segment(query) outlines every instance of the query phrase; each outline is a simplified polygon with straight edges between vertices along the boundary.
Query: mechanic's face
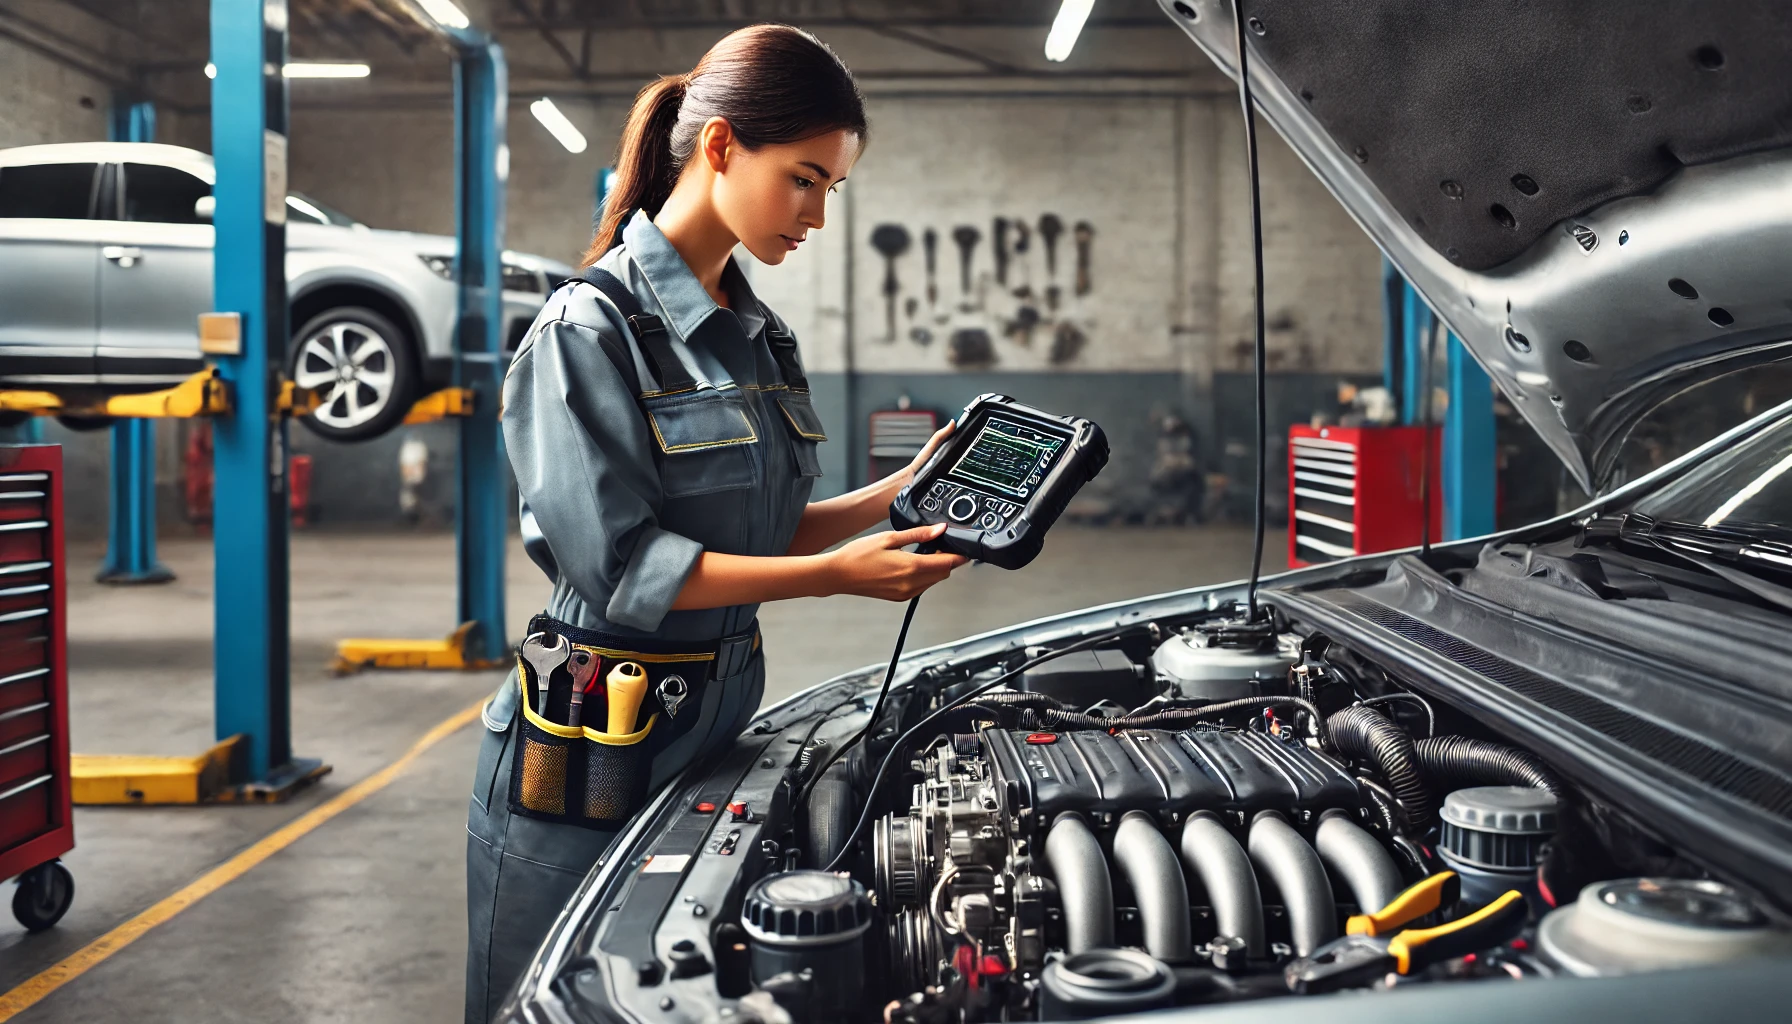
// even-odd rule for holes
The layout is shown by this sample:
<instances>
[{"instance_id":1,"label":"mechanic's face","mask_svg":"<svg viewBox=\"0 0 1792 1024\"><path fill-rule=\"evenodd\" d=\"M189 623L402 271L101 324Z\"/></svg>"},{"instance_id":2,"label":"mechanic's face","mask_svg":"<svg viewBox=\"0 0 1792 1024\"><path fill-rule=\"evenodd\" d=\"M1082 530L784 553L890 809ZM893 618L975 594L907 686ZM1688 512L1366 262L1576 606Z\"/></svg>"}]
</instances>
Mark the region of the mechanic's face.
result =
<instances>
[{"instance_id":1,"label":"mechanic's face","mask_svg":"<svg viewBox=\"0 0 1792 1024\"><path fill-rule=\"evenodd\" d=\"M840 130L798 142L768 145L752 151L732 141L723 146L724 152L714 183L713 201L723 221L745 248L764 264L778 265L814 231L824 227L826 200L836 193L860 153L861 138L852 132ZM714 145L706 129L705 143Z\"/></svg>"}]
</instances>

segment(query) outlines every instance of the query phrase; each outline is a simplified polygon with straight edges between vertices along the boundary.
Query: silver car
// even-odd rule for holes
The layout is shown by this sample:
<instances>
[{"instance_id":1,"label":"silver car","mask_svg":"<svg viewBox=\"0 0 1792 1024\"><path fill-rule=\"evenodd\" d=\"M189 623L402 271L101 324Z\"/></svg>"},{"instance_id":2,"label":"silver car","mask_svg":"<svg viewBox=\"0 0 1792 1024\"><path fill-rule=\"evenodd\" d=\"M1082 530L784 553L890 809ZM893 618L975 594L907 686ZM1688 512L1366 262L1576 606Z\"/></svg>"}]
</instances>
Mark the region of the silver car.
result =
<instances>
[{"instance_id":1,"label":"silver car","mask_svg":"<svg viewBox=\"0 0 1792 1024\"><path fill-rule=\"evenodd\" d=\"M196 316L212 308L212 158L193 149L149 143L80 143L0 149L0 387L54 391L68 395L112 394L166 388L201 368ZM456 246L454 238L372 229L306 196L287 196L287 271L291 328L288 372L298 385L318 391L324 404L304 421L315 432L334 441L356 441L380 435L399 423L414 399L449 382L456 299L452 278ZM515 347L551 289L575 271L564 263L506 251L502 271L506 350Z\"/></svg>"}]
</instances>

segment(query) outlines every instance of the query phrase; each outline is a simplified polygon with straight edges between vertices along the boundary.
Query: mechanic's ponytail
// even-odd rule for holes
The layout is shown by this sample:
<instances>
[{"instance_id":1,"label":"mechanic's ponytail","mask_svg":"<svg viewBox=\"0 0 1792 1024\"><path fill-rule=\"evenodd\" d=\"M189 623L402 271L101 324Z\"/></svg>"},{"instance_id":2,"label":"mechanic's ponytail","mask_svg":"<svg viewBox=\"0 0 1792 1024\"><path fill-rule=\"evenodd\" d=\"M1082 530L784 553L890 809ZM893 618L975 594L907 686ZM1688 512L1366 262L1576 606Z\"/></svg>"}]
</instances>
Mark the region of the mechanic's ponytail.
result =
<instances>
[{"instance_id":1,"label":"mechanic's ponytail","mask_svg":"<svg viewBox=\"0 0 1792 1024\"><path fill-rule=\"evenodd\" d=\"M654 216L669 197L686 160L695 153L703 126L714 116L727 119L739 144L750 151L769 144L793 143L842 129L858 135L862 146L868 130L862 97L849 71L834 52L808 32L786 25L762 24L734 31L712 47L688 74L662 77L646 86L637 96L619 141L615 178L592 244L582 263L590 267L620 240L624 218L638 208Z\"/></svg>"}]
</instances>

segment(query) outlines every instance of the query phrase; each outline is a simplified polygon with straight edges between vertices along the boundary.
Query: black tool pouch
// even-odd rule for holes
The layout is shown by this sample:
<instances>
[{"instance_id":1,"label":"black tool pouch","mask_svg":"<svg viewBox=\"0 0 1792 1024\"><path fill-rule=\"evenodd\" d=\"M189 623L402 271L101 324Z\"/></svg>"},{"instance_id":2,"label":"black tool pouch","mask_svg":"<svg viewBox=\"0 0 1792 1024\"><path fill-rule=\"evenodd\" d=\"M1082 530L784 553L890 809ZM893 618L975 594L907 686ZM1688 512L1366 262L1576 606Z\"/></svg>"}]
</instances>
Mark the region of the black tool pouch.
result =
<instances>
[{"instance_id":1,"label":"black tool pouch","mask_svg":"<svg viewBox=\"0 0 1792 1024\"><path fill-rule=\"evenodd\" d=\"M604 687L594 687L582 702L580 726L569 725L573 680L564 663L551 673L544 709L534 666L518 656L519 714L513 718L518 735L508 792L511 813L549 821L603 829L615 829L645 805L654 756L696 725L717 664L718 643L685 643L620 637L571 626L542 615L530 622L529 631L554 634L599 660L594 678L601 683L614 666L626 661L640 665L647 674L647 692L626 731L608 731L608 708Z\"/></svg>"}]
</instances>

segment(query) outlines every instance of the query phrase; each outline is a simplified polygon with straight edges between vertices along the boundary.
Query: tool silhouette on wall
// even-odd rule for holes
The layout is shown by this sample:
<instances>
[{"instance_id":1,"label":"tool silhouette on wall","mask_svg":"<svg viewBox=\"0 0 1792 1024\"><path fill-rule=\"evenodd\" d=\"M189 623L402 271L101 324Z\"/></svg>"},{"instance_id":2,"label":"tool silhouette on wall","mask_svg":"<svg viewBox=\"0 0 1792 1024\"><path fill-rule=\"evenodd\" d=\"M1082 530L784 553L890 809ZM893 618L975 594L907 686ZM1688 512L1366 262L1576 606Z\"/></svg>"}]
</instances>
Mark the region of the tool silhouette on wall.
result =
<instances>
[{"instance_id":1,"label":"tool silhouette on wall","mask_svg":"<svg viewBox=\"0 0 1792 1024\"><path fill-rule=\"evenodd\" d=\"M1065 217L1050 211L1035 217L993 216L988 232L988 260L979 259L985 231L975 224L959 223L946 230L958 254L958 292L942 302L938 279L940 230L928 226L919 230L923 278L919 296L904 286L898 266L912 248L916 232L899 223L876 224L869 237L870 246L883 258L884 342L894 343L906 323L908 339L918 345L931 345L938 328L949 364L958 369L984 369L1002 360L997 338L1023 349L1032 349L1036 333L1043 331L1050 344L1030 359L1061 365L1075 362L1087 347L1091 322L1085 314L1085 299L1093 293L1094 225L1082 219L1069 228ZM1066 259L1066 282L1059 277L1058 244L1067 234L1074 249L1074 269ZM1035 258L1043 258L1041 288L1035 290Z\"/></svg>"},{"instance_id":2,"label":"tool silhouette on wall","mask_svg":"<svg viewBox=\"0 0 1792 1024\"><path fill-rule=\"evenodd\" d=\"M906 227L898 224L882 224L873 229L870 244L885 258L885 277L882 287L886 309L886 341L893 343L896 339L896 300L901 288L896 273L896 259L908 251L912 238Z\"/></svg>"}]
</instances>

